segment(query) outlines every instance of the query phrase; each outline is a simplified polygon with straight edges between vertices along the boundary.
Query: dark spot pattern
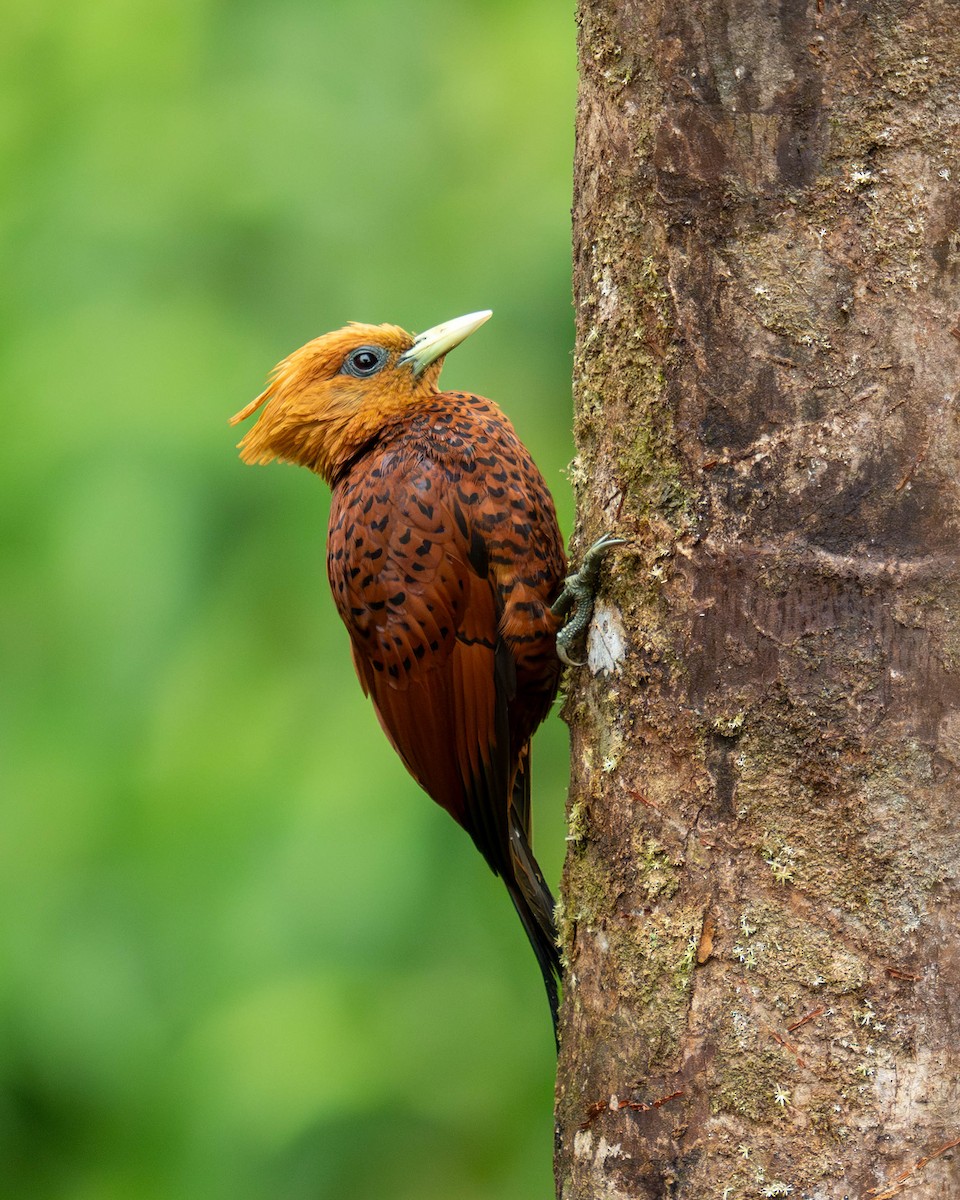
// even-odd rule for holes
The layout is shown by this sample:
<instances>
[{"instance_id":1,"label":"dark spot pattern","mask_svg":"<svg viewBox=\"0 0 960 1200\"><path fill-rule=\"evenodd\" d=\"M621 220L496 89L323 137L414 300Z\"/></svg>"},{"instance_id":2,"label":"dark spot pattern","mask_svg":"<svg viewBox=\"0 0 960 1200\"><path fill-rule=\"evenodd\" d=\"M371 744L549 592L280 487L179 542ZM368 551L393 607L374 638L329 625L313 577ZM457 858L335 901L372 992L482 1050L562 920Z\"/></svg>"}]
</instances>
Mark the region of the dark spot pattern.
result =
<instances>
[{"instance_id":1,"label":"dark spot pattern","mask_svg":"<svg viewBox=\"0 0 960 1200\"><path fill-rule=\"evenodd\" d=\"M334 484L328 540L328 572L335 600L362 662L386 680L376 686L402 689L447 663L456 646L488 654L492 681L496 646L505 643L510 652L515 691L528 707L511 717L516 743L523 744L550 706L558 677L555 649L556 621L549 612L566 570L551 497L540 474L505 415L491 402L466 393L442 393L388 423Z\"/></svg>"}]
</instances>

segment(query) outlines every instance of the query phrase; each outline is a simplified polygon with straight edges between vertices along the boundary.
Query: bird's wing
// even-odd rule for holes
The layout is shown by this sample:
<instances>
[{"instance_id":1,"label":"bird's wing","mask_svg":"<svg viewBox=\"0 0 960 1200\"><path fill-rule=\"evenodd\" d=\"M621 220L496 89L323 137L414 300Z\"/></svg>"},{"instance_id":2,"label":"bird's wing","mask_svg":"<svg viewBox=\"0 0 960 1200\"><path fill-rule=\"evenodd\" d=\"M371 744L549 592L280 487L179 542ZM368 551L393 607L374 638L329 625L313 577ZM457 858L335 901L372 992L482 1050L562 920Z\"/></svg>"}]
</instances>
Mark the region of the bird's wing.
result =
<instances>
[{"instance_id":1,"label":"bird's wing","mask_svg":"<svg viewBox=\"0 0 960 1200\"><path fill-rule=\"evenodd\" d=\"M500 614L497 593L488 575L484 544L453 488L439 486L437 464L422 460L408 460L383 468L354 473L336 488L330 523L328 570L335 599L351 637L354 661L361 684L371 698L384 731L410 771L424 789L468 831L496 873L510 869L508 809L515 763L511 761L508 708L516 687L514 657L499 633Z\"/></svg>"}]
</instances>

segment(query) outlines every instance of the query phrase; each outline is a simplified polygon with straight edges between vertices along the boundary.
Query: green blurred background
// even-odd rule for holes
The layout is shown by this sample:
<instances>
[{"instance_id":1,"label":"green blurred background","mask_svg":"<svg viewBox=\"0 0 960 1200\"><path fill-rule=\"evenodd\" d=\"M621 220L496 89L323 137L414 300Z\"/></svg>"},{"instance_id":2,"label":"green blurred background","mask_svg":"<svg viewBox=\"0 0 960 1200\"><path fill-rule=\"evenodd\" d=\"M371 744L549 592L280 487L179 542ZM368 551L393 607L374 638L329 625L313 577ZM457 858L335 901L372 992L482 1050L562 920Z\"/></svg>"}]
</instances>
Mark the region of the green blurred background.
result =
<instances>
[{"instance_id":1,"label":"green blurred background","mask_svg":"<svg viewBox=\"0 0 960 1200\"><path fill-rule=\"evenodd\" d=\"M6 2L0 44L0 241L2 322L0 812L0 1196L80 1200L359 1197L525 1200L551 1195L553 1047L539 973L508 900L465 835L407 779L358 689L324 576L325 487L304 470L242 467L226 419L258 391L274 362L310 337L354 319L420 328L486 306L495 319L449 359L443 381L495 397L513 417L555 492L565 532L573 514L563 469L570 457L569 197L575 79L573 12L551 0L216 3L210 0L116 0L28 5ZM556 717L539 737L535 775L538 854L555 883L562 858L567 735Z\"/></svg>"}]
</instances>

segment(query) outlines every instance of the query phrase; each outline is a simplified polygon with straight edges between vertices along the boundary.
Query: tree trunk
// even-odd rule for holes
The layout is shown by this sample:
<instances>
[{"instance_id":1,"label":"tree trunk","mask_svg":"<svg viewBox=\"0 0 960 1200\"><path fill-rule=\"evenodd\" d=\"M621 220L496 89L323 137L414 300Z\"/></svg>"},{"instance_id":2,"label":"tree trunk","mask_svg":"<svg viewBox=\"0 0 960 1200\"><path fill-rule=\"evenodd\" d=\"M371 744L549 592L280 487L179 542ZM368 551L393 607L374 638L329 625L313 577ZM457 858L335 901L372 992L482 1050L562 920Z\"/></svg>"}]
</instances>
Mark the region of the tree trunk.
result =
<instances>
[{"instance_id":1,"label":"tree trunk","mask_svg":"<svg viewBox=\"0 0 960 1200\"><path fill-rule=\"evenodd\" d=\"M953 0L581 0L575 223L577 465L582 545L609 530L632 540L609 560L589 644L589 669L573 676L566 712L572 728L573 771L561 934L568 965L558 1086L558 1193L568 1200L592 1197L951 1199L960 1196L960 567L960 428L956 396L960 355L960 5Z\"/></svg>"}]
</instances>

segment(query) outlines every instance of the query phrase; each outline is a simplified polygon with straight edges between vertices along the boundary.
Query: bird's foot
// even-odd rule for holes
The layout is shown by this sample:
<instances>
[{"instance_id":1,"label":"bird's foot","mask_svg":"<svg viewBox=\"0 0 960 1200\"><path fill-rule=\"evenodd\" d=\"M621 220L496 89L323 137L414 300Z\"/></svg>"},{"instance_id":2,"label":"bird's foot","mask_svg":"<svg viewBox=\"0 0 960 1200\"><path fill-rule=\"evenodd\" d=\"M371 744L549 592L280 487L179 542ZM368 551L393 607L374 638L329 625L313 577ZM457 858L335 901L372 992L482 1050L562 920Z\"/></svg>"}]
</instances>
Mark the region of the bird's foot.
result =
<instances>
[{"instance_id":1,"label":"bird's foot","mask_svg":"<svg viewBox=\"0 0 960 1200\"><path fill-rule=\"evenodd\" d=\"M570 666L581 666L585 664L570 658L570 649L584 633L591 619L595 594L602 562L607 553L616 546L624 544L626 539L609 534L605 534L589 548L578 571L566 577L561 594L550 609L555 616L564 617L573 609L572 614L557 634L557 654L562 662Z\"/></svg>"}]
</instances>

